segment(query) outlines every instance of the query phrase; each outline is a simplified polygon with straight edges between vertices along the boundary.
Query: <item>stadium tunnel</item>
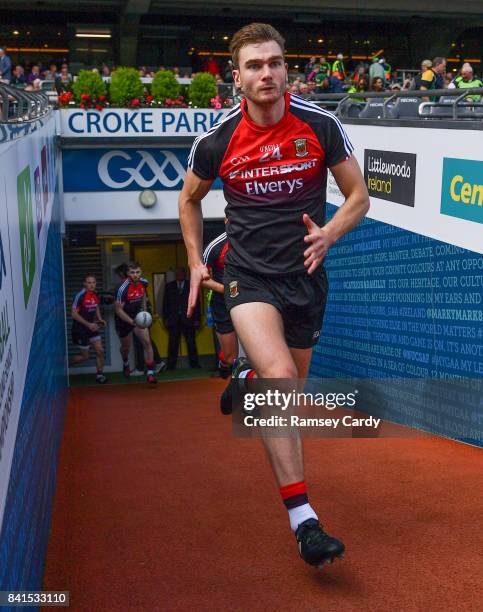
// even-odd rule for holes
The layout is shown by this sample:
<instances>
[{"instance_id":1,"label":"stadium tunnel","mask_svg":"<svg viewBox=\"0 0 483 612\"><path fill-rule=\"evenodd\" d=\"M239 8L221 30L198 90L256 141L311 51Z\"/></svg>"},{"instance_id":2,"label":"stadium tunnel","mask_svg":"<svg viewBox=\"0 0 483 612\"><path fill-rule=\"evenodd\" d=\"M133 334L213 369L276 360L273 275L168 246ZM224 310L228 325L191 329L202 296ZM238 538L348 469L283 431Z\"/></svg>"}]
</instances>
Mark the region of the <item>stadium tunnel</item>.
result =
<instances>
[{"instance_id":1,"label":"stadium tunnel","mask_svg":"<svg viewBox=\"0 0 483 612\"><path fill-rule=\"evenodd\" d=\"M150 297L155 313L160 314L164 284L174 268L186 264L176 205L192 140L222 117L225 111L194 109L165 109L90 111L45 109L39 116L21 124L1 123L0 160L1 225L0 480L0 587L39 590L48 539L58 457L68 396L68 314L70 301L87 270L96 274L109 311L109 296L117 282L114 268L123 261L138 260L151 283ZM363 223L334 246L327 261L331 290L323 332L313 356L311 378L346 376L387 380L391 378L482 381L482 283L483 161L481 144L482 122L384 122L348 119L344 121L371 195L371 211ZM476 405L438 417L430 406L421 412L400 407L385 415L403 424L481 447L481 409ZM223 226L224 202L220 183L203 202L206 241L218 234ZM107 326L107 371L121 369L112 324ZM213 352L211 330L204 325L198 337L198 351L208 359ZM327 198L330 217L344 199L329 174ZM166 333L160 324L152 332L162 355L166 354Z\"/></svg>"}]
</instances>

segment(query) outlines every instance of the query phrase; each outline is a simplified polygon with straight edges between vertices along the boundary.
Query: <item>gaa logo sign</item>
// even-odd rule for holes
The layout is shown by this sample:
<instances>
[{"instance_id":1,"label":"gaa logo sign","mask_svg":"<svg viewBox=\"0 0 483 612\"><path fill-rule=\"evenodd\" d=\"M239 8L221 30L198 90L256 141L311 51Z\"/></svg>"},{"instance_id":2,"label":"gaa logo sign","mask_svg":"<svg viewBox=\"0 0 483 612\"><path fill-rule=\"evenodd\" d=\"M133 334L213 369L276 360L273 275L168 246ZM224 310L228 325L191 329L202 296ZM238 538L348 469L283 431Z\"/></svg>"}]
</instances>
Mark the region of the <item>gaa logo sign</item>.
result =
<instances>
[{"instance_id":1,"label":"gaa logo sign","mask_svg":"<svg viewBox=\"0 0 483 612\"><path fill-rule=\"evenodd\" d=\"M185 178L185 170L181 162L172 151L164 150L156 151L156 153L145 150L135 150L131 151L121 150L112 150L102 156L98 164L98 175L103 184L113 189L126 189L132 185L142 189L150 189L158 187L168 189L172 189L179 185Z\"/></svg>"},{"instance_id":2,"label":"gaa logo sign","mask_svg":"<svg viewBox=\"0 0 483 612\"><path fill-rule=\"evenodd\" d=\"M35 239L35 235L31 196L31 188L30 167L28 166L17 176L17 193L20 243L22 270L22 276L24 296L24 305L27 307L35 276L36 266Z\"/></svg>"}]
</instances>

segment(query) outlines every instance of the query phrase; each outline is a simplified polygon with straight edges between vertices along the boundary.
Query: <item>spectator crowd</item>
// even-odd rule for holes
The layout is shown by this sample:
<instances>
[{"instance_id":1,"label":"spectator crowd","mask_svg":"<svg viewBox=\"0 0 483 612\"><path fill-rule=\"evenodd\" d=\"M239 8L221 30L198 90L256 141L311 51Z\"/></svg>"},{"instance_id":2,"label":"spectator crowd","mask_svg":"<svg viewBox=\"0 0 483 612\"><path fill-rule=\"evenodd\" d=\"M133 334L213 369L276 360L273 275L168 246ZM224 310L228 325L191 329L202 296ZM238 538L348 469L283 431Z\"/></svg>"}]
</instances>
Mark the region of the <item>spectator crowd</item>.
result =
<instances>
[{"instance_id":1,"label":"spectator crowd","mask_svg":"<svg viewBox=\"0 0 483 612\"><path fill-rule=\"evenodd\" d=\"M303 72L293 76L288 86L290 92L302 95L313 94L375 92L410 90L461 89L483 87L483 82L475 73L470 63L466 62L455 72L448 72L446 59L442 57L422 60L419 72L412 70L412 77L404 79L398 77L398 71L394 70L384 57L375 56L370 61L358 63L351 71L347 71L344 55L340 52L331 63L325 56L311 57L305 65ZM43 81L49 81L59 94L69 89L73 79L67 63L58 64L53 62L47 67L35 62L28 69L20 64L14 66L5 50L0 47L0 82L22 87L29 91L41 90ZM221 66L214 56L208 56L204 61L194 52L191 58L192 69L181 70L178 66L170 68L177 78L189 78L198 72L210 72L219 84L233 82L232 71L233 67L231 59ZM152 79L157 69L164 70L164 65L153 70L144 66L138 68L140 77ZM104 78L110 77L114 67L104 64L99 68L92 68ZM476 101L482 98L477 95L467 96Z\"/></svg>"}]
</instances>

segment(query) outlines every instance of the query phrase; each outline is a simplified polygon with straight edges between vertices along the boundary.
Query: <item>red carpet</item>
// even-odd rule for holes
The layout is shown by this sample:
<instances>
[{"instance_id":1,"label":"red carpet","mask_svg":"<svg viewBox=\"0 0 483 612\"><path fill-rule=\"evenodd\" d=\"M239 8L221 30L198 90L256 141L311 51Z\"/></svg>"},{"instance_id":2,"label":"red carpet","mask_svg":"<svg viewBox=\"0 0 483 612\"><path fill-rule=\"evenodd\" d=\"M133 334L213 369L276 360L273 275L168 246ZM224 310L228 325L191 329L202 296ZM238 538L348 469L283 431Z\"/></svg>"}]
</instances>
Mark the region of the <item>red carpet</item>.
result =
<instances>
[{"instance_id":1,"label":"red carpet","mask_svg":"<svg viewBox=\"0 0 483 612\"><path fill-rule=\"evenodd\" d=\"M323 610L385 612L480 610L483 599L483 566L481 559L483 525L483 453L478 449L442 439L361 439L307 440L306 445L306 477L312 501L328 531L346 542L346 559L318 572L299 560L294 538L259 441L232 438L231 420L218 414L217 400L224 383L216 379L159 384L155 390L139 385L72 389L60 462L52 529L45 575L45 590L70 590L72 611L238 611Z\"/></svg>"}]
</instances>

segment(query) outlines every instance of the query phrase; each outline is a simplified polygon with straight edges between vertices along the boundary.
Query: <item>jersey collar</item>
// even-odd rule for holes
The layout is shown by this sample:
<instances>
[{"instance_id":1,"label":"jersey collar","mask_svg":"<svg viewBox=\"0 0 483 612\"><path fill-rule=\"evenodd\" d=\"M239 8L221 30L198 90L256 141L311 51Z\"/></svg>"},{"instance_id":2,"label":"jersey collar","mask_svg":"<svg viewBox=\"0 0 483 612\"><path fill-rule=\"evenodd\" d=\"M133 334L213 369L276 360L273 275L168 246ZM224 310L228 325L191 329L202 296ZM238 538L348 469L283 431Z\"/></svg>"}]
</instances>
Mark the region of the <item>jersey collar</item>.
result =
<instances>
[{"instance_id":1,"label":"jersey collar","mask_svg":"<svg viewBox=\"0 0 483 612\"><path fill-rule=\"evenodd\" d=\"M244 119L250 127L252 129L256 131L265 132L269 131L284 124L288 120L289 116L290 104L290 94L286 91L284 97L285 99L285 107L284 114L280 120L275 124L268 126L262 126L252 121L248 115L247 108L247 101L248 100L244 99L241 104L241 108Z\"/></svg>"}]
</instances>

